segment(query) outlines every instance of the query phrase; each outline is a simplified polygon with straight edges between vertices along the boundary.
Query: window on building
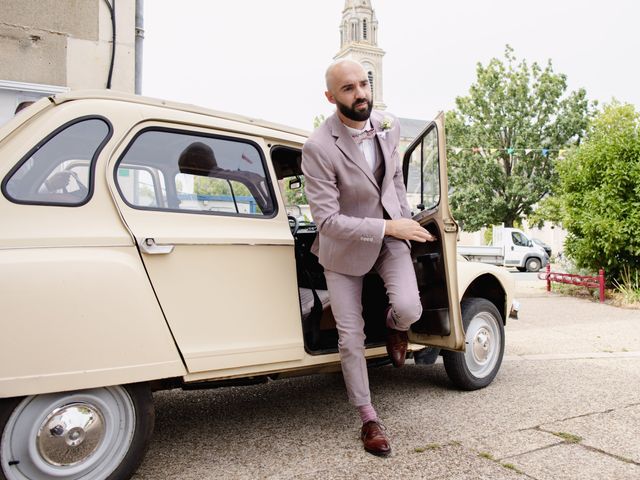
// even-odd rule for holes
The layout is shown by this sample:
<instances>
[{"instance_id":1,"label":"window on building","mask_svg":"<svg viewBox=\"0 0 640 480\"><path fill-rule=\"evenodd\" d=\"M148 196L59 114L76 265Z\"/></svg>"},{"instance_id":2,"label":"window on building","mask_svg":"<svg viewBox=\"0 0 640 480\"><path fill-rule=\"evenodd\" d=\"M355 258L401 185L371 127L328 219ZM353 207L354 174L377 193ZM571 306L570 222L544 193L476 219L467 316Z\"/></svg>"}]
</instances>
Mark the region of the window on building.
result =
<instances>
[{"instance_id":1,"label":"window on building","mask_svg":"<svg viewBox=\"0 0 640 480\"><path fill-rule=\"evenodd\" d=\"M3 182L2 189L6 197L17 203L71 206L84 204L89 198L92 188L95 161L110 134L110 127L104 119L90 118L75 122L63 127L43 140L29 152Z\"/></svg>"},{"instance_id":2,"label":"window on building","mask_svg":"<svg viewBox=\"0 0 640 480\"><path fill-rule=\"evenodd\" d=\"M205 136L189 132L146 130L137 136L118 163L116 181L121 194L127 203L134 208L241 215L269 216L275 212L275 204L267 178L262 155L254 144L243 140Z\"/></svg>"},{"instance_id":3,"label":"window on building","mask_svg":"<svg viewBox=\"0 0 640 480\"><path fill-rule=\"evenodd\" d=\"M374 89L374 76L372 71L368 71L367 73L371 89L372 95L373 97Z\"/></svg>"},{"instance_id":4,"label":"window on building","mask_svg":"<svg viewBox=\"0 0 640 480\"><path fill-rule=\"evenodd\" d=\"M367 40L368 36L367 27L367 20L365 19L363 19L363 39L366 40Z\"/></svg>"}]
</instances>

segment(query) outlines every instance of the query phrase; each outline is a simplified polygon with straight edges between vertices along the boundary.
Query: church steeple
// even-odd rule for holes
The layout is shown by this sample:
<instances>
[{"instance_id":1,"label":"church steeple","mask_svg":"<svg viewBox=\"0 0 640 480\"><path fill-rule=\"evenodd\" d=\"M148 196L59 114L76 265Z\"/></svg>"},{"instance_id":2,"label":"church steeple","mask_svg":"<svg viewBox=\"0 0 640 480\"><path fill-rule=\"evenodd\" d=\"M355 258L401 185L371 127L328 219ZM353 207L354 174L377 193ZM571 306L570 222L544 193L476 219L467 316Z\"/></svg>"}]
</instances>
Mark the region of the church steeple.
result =
<instances>
[{"instance_id":1,"label":"church steeple","mask_svg":"<svg viewBox=\"0 0 640 480\"><path fill-rule=\"evenodd\" d=\"M381 110L386 109L382 96L382 60L385 53L378 45L378 22L370 0L345 0L345 5L342 14L342 19L340 27L340 49L333 60L348 58L359 62L367 72L372 88L374 108Z\"/></svg>"}]
</instances>

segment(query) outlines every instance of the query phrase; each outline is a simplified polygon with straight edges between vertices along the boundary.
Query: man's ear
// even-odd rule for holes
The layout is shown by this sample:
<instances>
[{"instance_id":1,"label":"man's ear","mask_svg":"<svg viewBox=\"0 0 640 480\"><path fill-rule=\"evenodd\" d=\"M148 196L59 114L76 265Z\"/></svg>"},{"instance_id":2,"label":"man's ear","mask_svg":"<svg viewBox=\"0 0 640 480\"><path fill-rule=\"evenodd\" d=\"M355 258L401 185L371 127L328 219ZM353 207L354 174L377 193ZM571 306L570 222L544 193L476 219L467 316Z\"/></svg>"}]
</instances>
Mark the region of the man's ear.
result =
<instances>
[{"instance_id":1,"label":"man's ear","mask_svg":"<svg viewBox=\"0 0 640 480\"><path fill-rule=\"evenodd\" d=\"M331 93L330 91L325 91L325 95L327 99L330 103L335 104L336 102L334 97Z\"/></svg>"}]
</instances>

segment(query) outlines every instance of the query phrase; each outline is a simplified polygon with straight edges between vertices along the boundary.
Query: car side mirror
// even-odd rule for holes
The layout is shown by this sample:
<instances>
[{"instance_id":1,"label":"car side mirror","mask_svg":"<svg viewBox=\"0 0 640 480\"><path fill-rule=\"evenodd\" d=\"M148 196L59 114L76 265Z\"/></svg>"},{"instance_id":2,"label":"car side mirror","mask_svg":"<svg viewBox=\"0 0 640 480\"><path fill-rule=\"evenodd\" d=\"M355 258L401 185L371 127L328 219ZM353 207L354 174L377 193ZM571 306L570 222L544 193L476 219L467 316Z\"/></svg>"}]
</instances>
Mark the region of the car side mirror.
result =
<instances>
[{"instance_id":1,"label":"car side mirror","mask_svg":"<svg viewBox=\"0 0 640 480\"><path fill-rule=\"evenodd\" d=\"M301 181L300 177L296 176L294 178L289 181L289 189L294 190L300 189L302 185L302 181Z\"/></svg>"},{"instance_id":2,"label":"car side mirror","mask_svg":"<svg viewBox=\"0 0 640 480\"><path fill-rule=\"evenodd\" d=\"M530 241L529 239L528 244L527 246L529 247L533 247L533 244L531 240Z\"/></svg>"}]
</instances>

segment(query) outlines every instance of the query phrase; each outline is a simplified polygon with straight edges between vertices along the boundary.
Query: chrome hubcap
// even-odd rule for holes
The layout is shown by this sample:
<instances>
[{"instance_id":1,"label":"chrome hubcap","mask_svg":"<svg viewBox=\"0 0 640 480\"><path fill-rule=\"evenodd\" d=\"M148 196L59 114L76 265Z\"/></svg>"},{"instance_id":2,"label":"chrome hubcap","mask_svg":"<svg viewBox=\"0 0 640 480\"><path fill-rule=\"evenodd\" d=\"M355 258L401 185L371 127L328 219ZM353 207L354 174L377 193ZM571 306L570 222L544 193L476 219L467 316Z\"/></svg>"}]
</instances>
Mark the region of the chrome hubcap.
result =
<instances>
[{"instance_id":1,"label":"chrome hubcap","mask_svg":"<svg viewBox=\"0 0 640 480\"><path fill-rule=\"evenodd\" d=\"M477 333L475 339L473 343L473 353L475 358L478 363L485 363L488 359L491 347L491 338L490 333L487 329L483 327Z\"/></svg>"},{"instance_id":2,"label":"chrome hubcap","mask_svg":"<svg viewBox=\"0 0 640 480\"><path fill-rule=\"evenodd\" d=\"M483 378L490 374L497 362L500 352L500 330L498 326L498 320L490 313L485 311L479 313L472 318L466 331L467 345L465 356L465 362L471 374L478 378Z\"/></svg>"},{"instance_id":3,"label":"chrome hubcap","mask_svg":"<svg viewBox=\"0 0 640 480\"><path fill-rule=\"evenodd\" d=\"M52 465L59 466L70 466L81 462L92 454L98 447L104 437L104 419L96 407L87 403L76 403L54 410L45 420L37 433L37 446L42 458Z\"/></svg>"}]
</instances>

